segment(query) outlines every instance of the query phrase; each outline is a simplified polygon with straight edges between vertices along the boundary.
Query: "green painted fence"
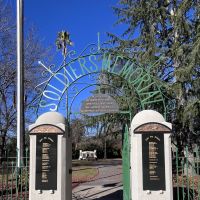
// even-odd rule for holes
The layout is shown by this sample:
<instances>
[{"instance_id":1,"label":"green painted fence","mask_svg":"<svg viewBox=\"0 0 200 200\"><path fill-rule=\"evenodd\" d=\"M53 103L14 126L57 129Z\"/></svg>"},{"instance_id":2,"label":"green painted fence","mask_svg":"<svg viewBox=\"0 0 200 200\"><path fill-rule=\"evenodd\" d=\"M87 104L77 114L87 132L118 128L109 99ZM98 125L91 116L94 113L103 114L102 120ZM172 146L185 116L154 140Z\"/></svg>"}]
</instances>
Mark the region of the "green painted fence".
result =
<instances>
[{"instance_id":1,"label":"green painted fence","mask_svg":"<svg viewBox=\"0 0 200 200\"><path fill-rule=\"evenodd\" d=\"M129 133L128 126L126 126L123 140L123 149L122 153L123 173L123 200L129 200L131 199L130 186L130 148Z\"/></svg>"},{"instance_id":2,"label":"green painted fence","mask_svg":"<svg viewBox=\"0 0 200 200\"><path fill-rule=\"evenodd\" d=\"M177 149L179 148L175 148L175 151L173 151L172 159L173 177L174 198L174 200L200 200L200 151L199 147L194 148L190 151L187 146L182 150Z\"/></svg>"},{"instance_id":3,"label":"green painted fence","mask_svg":"<svg viewBox=\"0 0 200 200\"><path fill-rule=\"evenodd\" d=\"M17 157L10 157L6 156L5 158L0 157L0 200L28 200L28 190L29 170L29 165L28 150L26 150L25 156L20 164L20 168L18 168Z\"/></svg>"},{"instance_id":4,"label":"green painted fence","mask_svg":"<svg viewBox=\"0 0 200 200\"><path fill-rule=\"evenodd\" d=\"M185 147L182 151L177 148L173 148L172 155L173 182L174 200L200 200L200 148L196 147L192 150L187 147ZM21 164L20 171L17 167L17 157L10 157L0 158L0 200L28 200L28 190L29 168L29 164L28 149L26 155L23 159L23 164ZM123 200L131 200L130 179L130 144L128 127L126 127L124 136L123 145L123 188Z\"/></svg>"}]
</instances>

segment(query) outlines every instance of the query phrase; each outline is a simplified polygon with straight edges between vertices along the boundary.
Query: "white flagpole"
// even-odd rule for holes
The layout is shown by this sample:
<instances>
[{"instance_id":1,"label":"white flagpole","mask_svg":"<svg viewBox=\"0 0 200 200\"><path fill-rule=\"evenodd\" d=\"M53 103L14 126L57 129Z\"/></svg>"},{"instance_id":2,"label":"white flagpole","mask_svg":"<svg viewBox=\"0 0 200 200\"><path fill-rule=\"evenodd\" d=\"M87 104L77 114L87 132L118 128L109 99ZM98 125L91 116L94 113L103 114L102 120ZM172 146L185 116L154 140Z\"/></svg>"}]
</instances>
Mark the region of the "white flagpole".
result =
<instances>
[{"instance_id":1,"label":"white flagpole","mask_svg":"<svg viewBox=\"0 0 200 200\"><path fill-rule=\"evenodd\" d=\"M23 45L23 0L17 0L17 160L18 166L19 168L22 161L23 154L23 150L24 130L24 64Z\"/></svg>"}]
</instances>

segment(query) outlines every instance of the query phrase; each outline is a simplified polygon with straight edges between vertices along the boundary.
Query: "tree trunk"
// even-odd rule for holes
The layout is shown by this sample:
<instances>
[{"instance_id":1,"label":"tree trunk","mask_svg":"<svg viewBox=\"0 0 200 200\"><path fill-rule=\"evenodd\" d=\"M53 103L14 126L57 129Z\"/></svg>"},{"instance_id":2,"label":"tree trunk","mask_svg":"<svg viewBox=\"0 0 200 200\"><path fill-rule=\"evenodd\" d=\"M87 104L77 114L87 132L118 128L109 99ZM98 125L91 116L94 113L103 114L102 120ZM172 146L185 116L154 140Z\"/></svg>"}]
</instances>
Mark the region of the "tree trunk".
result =
<instances>
[{"instance_id":1,"label":"tree trunk","mask_svg":"<svg viewBox=\"0 0 200 200\"><path fill-rule=\"evenodd\" d=\"M104 159L107 159L107 146L106 142L107 142L106 136L105 135L104 146Z\"/></svg>"}]
</instances>

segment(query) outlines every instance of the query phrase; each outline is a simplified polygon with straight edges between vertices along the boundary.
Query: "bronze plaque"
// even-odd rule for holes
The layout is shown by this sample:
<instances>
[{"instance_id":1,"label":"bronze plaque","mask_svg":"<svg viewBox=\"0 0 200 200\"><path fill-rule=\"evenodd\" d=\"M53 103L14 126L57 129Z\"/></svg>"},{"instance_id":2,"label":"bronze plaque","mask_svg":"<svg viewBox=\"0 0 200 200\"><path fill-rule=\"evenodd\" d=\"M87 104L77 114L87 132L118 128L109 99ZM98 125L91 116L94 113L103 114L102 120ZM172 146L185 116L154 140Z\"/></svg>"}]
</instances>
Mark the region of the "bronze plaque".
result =
<instances>
[{"instance_id":1,"label":"bronze plaque","mask_svg":"<svg viewBox=\"0 0 200 200\"><path fill-rule=\"evenodd\" d=\"M159 190L166 190L165 177L165 165L164 144L164 134L160 133L155 133L151 133L142 135L142 149L143 169L143 190L150 190L154 191Z\"/></svg>"},{"instance_id":2,"label":"bronze plaque","mask_svg":"<svg viewBox=\"0 0 200 200\"><path fill-rule=\"evenodd\" d=\"M82 103L81 112L82 113L114 113L119 112L119 108L118 104L115 99L110 96L106 94L95 94L87 99L87 100Z\"/></svg>"},{"instance_id":3,"label":"bronze plaque","mask_svg":"<svg viewBox=\"0 0 200 200\"><path fill-rule=\"evenodd\" d=\"M39 134L41 135L36 135L36 180L35 189L38 190L57 190L57 135L53 134Z\"/></svg>"},{"instance_id":4,"label":"bronze plaque","mask_svg":"<svg viewBox=\"0 0 200 200\"><path fill-rule=\"evenodd\" d=\"M134 133L137 134L141 133L142 134L152 132L167 133L171 133L171 129L168 127L162 124L154 122L148 122L150 123L143 124L138 127L134 130Z\"/></svg>"}]
</instances>

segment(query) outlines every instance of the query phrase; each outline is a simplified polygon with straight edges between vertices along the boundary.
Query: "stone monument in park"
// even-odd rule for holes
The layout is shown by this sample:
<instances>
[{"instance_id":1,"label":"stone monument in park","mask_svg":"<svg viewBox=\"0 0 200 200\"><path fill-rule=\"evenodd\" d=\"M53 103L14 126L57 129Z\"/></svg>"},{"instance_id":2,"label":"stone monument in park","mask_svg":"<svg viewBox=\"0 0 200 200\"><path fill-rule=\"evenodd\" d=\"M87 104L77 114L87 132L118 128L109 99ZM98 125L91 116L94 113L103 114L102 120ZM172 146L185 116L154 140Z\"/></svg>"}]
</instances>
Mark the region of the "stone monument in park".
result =
<instances>
[{"instance_id":1,"label":"stone monument in park","mask_svg":"<svg viewBox=\"0 0 200 200\"><path fill-rule=\"evenodd\" d=\"M56 112L47 112L39 117L34 124L29 126L30 140L30 162L29 195L29 200L72 200L72 189L71 185L72 173L72 164L71 143L71 139L70 135L66 129L66 119L60 114Z\"/></svg>"},{"instance_id":2,"label":"stone monument in park","mask_svg":"<svg viewBox=\"0 0 200 200\"><path fill-rule=\"evenodd\" d=\"M171 147L171 141L170 136L172 127L171 123L166 122L161 114L153 110L144 110L135 115L132 121L131 126L131 189L132 199L137 200L173 200L172 172Z\"/></svg>"}]
</instances>

